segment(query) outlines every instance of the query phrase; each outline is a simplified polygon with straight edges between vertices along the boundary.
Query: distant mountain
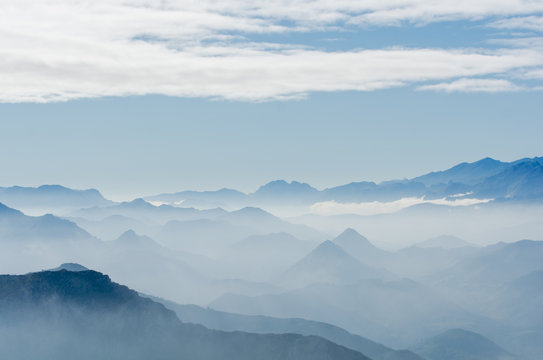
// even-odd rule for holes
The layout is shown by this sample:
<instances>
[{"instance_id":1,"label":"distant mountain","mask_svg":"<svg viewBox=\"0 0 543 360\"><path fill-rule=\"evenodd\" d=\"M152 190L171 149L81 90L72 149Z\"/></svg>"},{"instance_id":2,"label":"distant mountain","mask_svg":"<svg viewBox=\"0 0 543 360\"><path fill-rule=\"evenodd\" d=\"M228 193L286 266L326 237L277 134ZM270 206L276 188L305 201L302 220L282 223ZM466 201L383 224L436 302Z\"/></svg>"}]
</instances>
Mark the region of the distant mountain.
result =
<instances>
[{"instance_id":1,"label":"distant mountain","mask_svg":"<svg viewBox=\"0 0 543 360\"><path fill-rule=\"evenodd\" d=\"M441 286L468 286L476 290L482 286L489 287L495 287L541 268L543 256L543 241L522 240L514 243L500 243L482 248L466 259L459 262L452 267L434 276L434 281Z\"/></svg>"},{"instance_id":2,"label":"distant mountain","mask_svg":"<svg viewBox=\"0 0 543 360\"><path fill-rule=\"evenodd\" d=\"M136 234L133 230L129 230L124 232L120 237L113 242L116 246L119 246L134 249L141 250L162 251L162 246L149 237Z\"/></svg>"},{"instance_id":3,"label":"distant mountain","mask_svg":"<svg viewBox=\"0 0 543 360\"><path fill-rule=\"evenodd\" d=\"M453 329L426 340L413 348L414 350L429 360L516 360L517 358L490 340L479 334L461 329Z\"/></svg>"},{"instance_id":4,"label":"distant mountain","mask_svg":"<svg viewBox=\"0 0 543 360\"><path fill-rule=\"evenodd\" d=\"M95 236L103 240L112 240L116 239L128 230L133 230L139 233L152 234L156 233L159 229L161 225L153 224L120 215L111 215L104 218L96 220L92 220L81 217L69 217L68 219Z\"/></svg>"},{"instance_id":5,"label":"distant mountain","mask_svg":"<svg viewBox=\"0 0 543 360\"><path fill-rule=\"evenodd\" d=\"M104 207L94 207L78 210L71 215L77 217L82 217L89 220L100 220L107 217L115 215L119 215L124 217L131 218L147 223L156 223L163 224L168 221L175 220L185 221L190 220L215 218L225 213L222 209L199 210L194 208L188 208L165 205L156 206L140 198L126 202Z\"/></svg>"},{"instance_id":6,"label":"distant mountain","mask_svg":"<svg viewBox=\"0 0 543 360\"><path fill-rule=\"evenodd\" d=\"M322 191L322 200L334 200L340 202L360 202L383 201L391 201L406 197L420 197L426 195L428 191L424 184L414 181L388 181L377 184L372 182L356 182L340 186L329 188Z\"/></svg>"},{"instance_id":7,"label":"distant mountain","mask_svg":"<svg viewBox=\"0 0 543 360\"><path fill-rule=\"evenodd\" d=\"M233 207L246 206L248 201L249 196L236 190L224 188L216 191L184 191L175 193L154 195L154 196L145 197L145 200L154 202L158 202L186 207L207 208L215 208L219 207L224 208Z\"/></svg>"},{"instance_id":8,"label":"distant mountain","mask_svg":"<svg viewBox=\"0 0 543 360\"><path fill-rule=\"evenodd\" d=\"M292 288L300 288L315 283L346 284L352 284L362 279L383 278L390 278L393 276L385 270L381 270L370 267L361 263L348 254L339 246L330 241L325 241L319 245L310 253L295 264L289 269L278 277L277 281L280 285Z\"/></svg>"},{"instance_id":9,"label":"distant mountain","mask_svg":"<svg viewBox=\"0 0 543 360\"><path fill-rule=\"evenodd\" d=\"M249 236L283 232L291 234L300 240L320 240L325 235L305 225L289 223L259 208L247 207L238 210L224 213L212 219L204 219L192 221L171 221L165 224L157 236L156 239L167 246L174 249L194 252L207 255L216 256L220 255L235 243Z\"/></svg>"},{"instance_id":10,"label":"distant mountain","mask_svg":"<svg viewBox=\"0 0 543 360\"><path fill-rule=\"evenodd\" d=\"M152 298L175 312L182 321L192 323L200 324L212 329L227 331L243 331L268 334L280 334L291 333L320 336L335 343L360 352L374 360L424 360L419 356L408 350L395 350L357 335L352 334L338 327L325 323L296 318L284 319L264 316L235 314L218 311L210 308L204 308L193 305L181 305L160 299Z\"/></svg>"},{"instance_id":11,"label":"distant mountain","mask_svg":"<svg viewBox=\"0 0 543 360\"><path fill-rule=\"evenodd\" d=\"M105 206L113 203L106 199L96 189L80 190L76 190L57 185L43 185L38 187L24 187L16 186L4 188L0 188L0 202L12 207L28 210L36 210L44 212L51 212L57 210L65 210L96 206Z\"/></svg>"},{"instance_id":12,"label":"distant mountain","mask_svg":"<svg viewBox=\"0 0 543 360\"><path fill-rule=\"evenodd\" d=\"M0 241L36 240L51 241L90 239L91 235L86 232L70 221L62 219L50 214L35 217L25 215L19 211L8 207L0 203Z\"/></svg>"},{"instance_id":13,"label":"distant mountain","mask_svg":"<svg viewBox=\"0 0 543 360\"><path fill-rule=\"evenodd\" d=\"M364 355L315 336L305 336L292 334L270 335L210 330L200 325L182 323L172 311L149 299L140 297L136 292L113 282L106 276L94 271L73 272L62 270L53 272L49 271L16 276L4 275L0 277L0 358L47 359L134 359L255 360L281 359L288 360L368 360Z\"/></svg>"},{"instance_id":14,"label":"distant mountain","mask_svg":"<svg viewBox=\"0 0 543 360\"><path fill-rule=\"evenodd\" d=\"M524 161L518 162L499 173L493 176L487 177L476 189L475 194L479 197L487 197L511 199L528 200L535 199L543 197L543 165L539 159L531 159Z\"/></svg>"},{"instance_id":15,"label":"distant mountain","mask_svg":"<svg viewBox=\"0 0 543 360\"><path fill-rule=\"evenodd\" d=\"M264 201L268 203L282 203L295 204L310 203L318 201L319 191L308 184L295 181L289 183L283 180L277 180L268 183L262 186L253 194L251 196L258 201Z\"/></svg>"},{"instance_id":16,"label":"distant mountain","mask_svg":"<svg viewBox=\"0 0 543 360\"><path fill-rule=\"evenodd\" d=\"M222 255L218 258L218 261L228 265L229 267L238 269L239 276L245 278L249 275L252 280L258 279L262 281L270 279L294 264L297 261L311 251L315 244L314 242L300 240L293 236L285 232L274 233L261 235L251 235L235 243L226 249ZM247 275L247 269L251 269L251 273Z\"/></svg>"},{"instance_id":17,"label":"distant mountain","mask_svg":"<svg viewBox=\"0 0 543 360\"><path fill-rule=\"evenodd\" d=\"M463 326L478 330L499 328L495 321L467 311L432 289L409 279L387 281L371 279L344 285L337 285L320 283L280 293L257 296L244 296L233 294L225 294L209 304L212 308L222 311L250 315L262 315L285 318L302 318L336 325L350 332L393 347L404 348L421 339L451 328Z\"/></svg>"},{"instance_id":18,"label":"distant mountain","mask_svg":"<svg viewBox=\"0 0 543 360\"><path fill-rule=\"evenodd\" d=\"M59 271L64 270L76 272L79 271L88 271L89 269L79 264L75 263L64 263L59 266L55 268L46 271Z\"/></svg>"},{"instance_id":19,"label":"distant mountain","mask_svg":"<svg viewBox=\"0 0 543 360\"><path fill-rule=\"evenodd\" d=\"M342 203L379 201L388 202L410 197L437 199L464 194L464 198L482 198L533 201L540 201L543 197L541 182L541 166L543 166L543 157L529 159L522 159L511 162L507 162L486 158L470 163L462 163L446 170L433 172L409 179L385 181L380 183L361 181L319 190L308 184L295 181L275 180L260 187L255 193L247 194L231 189L204 192L186 191L173 194L164 194L147 197L146 200L206 208L218 206L230 209L246 206L261 207L270 207L283 206L288 207L305 206L324 201L334 201Z\"/></svg>"},{"instance_id":20,"label":"distant mountain","mask_svg":"<svg viewBox=\"0 0 543 360\"><path fill-rule=\"evenodd\" d=\"M332 240L332 241L346 251L347 253L363 263L375 266L383 267L388 260L392 255L392 254L384 250L375 247L368 239L361 235L356 230L349 228Z\"/></svg>"},{"instance_id":21,"label":"distant mountain","mask_svg":"<svg viewBox=\"0 0 543 360\"><path fill-rule=\"evenodd\" d=\"M474 245L466 241L455 236L449 235L442 235L440 236L431 238L416 244L416 246L423 248L433 248L452 249L470 246Z\"/></svg>"},{"instance_id":22,"label":"distant mountain","mask_svg":"<svg viewBox=\"0 0 543 360\"><path fill-rule=\"evenodd\" d=\"M454 183L462 183L468 185L476 185L482 182L486 178L493 176L501 172L511 165L510 163L502 162L488 157L472 163L461 163L447 170L428 173L428 174L413 178L412 180L423 183L428 186L441 183L446 184L451 182Z\"/></svg>"}]
</instances>

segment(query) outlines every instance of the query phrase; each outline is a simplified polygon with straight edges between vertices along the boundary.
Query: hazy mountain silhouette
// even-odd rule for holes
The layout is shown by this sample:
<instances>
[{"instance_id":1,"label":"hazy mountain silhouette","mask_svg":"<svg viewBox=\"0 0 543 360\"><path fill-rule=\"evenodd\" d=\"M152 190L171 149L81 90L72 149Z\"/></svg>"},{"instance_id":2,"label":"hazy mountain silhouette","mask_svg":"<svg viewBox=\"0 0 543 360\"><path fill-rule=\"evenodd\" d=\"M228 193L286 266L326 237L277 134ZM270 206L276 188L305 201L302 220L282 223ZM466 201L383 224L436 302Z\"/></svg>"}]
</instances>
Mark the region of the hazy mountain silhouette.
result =
<instances>
[{"instance_id":1,"label":"hazy mountain silhouette","mask_svg":"<svg viewBox=\"0 0 543 360\"><path fill-rule=\"evenodd\" d=\"M416 246L423 248L433 248L452 249L464 247L468 246L472 246L474 245L458 237L450 235L441 235L441 236L430 238L424 241L417 243Z\"/></svg>"},{"instance_id":2,"label":"hazy mountain silhouette","mask_svg":"<svg viewBox=\"0 0 543 360\"><path fill-rule=\"evenodd\" d=\"M38 187L24 187L16 186L5 188L0 188L0 201L11 207L49 212L60 209L61 210L75 209L84 207L101 206L112 204L112 202L104 198L97 189L80 190L76 190L57 185L43 185Z\"/></svg>"},{"instance_id":3,"label":"hazy mountain silhouette","mask_svg":"<svg viewBox=\"0 0 543 360\"><path fill-rule=\"evenodd\" d=\"M456 183L463 183L469 185L476 185L483 181L484 179L497 174L509 167L511 164L492 159L488 157L472 163L468 163L464 162L444 171L433 172L411 179L415 181L421 182L427 185L432 185L442 183L446 184L451 182Z\"/></svg>"},{"instance_id":4,"label":"hazy mountain silhouette","mask_svg":"<svg viewBox=\"0 0 543 360\"><path fill-rule=\"evenodd\" d=\"M288 204L297 203L309 203L317 201L319 196L319 191L308 184L295 181L289 183L283 180L275 180L260 187L251 197L258 201L263 201L269 203L284 203Z\"/></svg>"},{"instance_id":5,"label":"hazy mountain silhouette","mask_svg":"<svg viewBox=\"0 0 543 360\"><path fill-rule=\"evenodd\" d=\"M426 340L414 347L414 350L429 360L515 360L517 358L490 340L479 334L461 329L452 329Z\"/></svg>"},{"instance_id":6,"label":"hazy mountain silhouette","mask_svg":"<svg viewBox=\"0 0 543 360\"><path fill-rule=\"evenodd\" d=\"M346 251L347 253L363 263L375 266L383 267L390 258L392 254L373 245L368 239L361 235L355 230L351 228L348 228L331 241Z\"/></svg>"},{"instance_id":7,"label":"hazy mountain silhouette","mask_svg":"<svg viewBox=\"0 0 543 360\"><path fill-rule=\"evenodd\" d=\"M38 239L43 240L55 241L91 239L91 235L80 228L73 222L48 214L41 216L27 216L17 210L8 207L0 203L0 241L34 240Z\"/></svg>"},{"instance_id":8,"label":"hazy mountain silhouette","mask_svg":"<svg viewBox=\"0 0 543 360\"><path fill-rule=\"evenodd\" d=\"M524 275L541 268L543 256L543 241L522 240L517 242L507 244L503 243L488 246L480 249L473 255L441 273L435 275L434 279L441 285L446 286L461 286L466 283L475 288L482 286L489 286L494 287Z\"/></svg>"},{"instance_id":9,"label":"hazy mountain silhouette","mask_svg":"<svg viewBox=\"0 0 543 360\"><path fill-rule=\"evenodd\" d=\"M291 317L302 318L329 323L343 328L348 331L394 347L402 348L411 345L418 340L453 327L462 326L479 329L497 328L492 320L465 310L430 288L411 280L403 279L394 281L372 280L362 280L354 284L338 285L320 283L282 293L248 297L234 294L226 294L209 304L212 308L222 311L251 315L264 315L276 317Z\"/></svg>"},{"instance_id":10,"label":"hazy mountain silhouette","mask_svg":"<svg viewBox=\"0 0 543 360\"><path fill-rule=\"evenodd\" d=\"M352 284L362 279L383 278L389 278L394 277L385 270L377 269L371 267L363 264L348 254L339 246L330 241L325 241L319 245L307 255L278 277L277 282L283 286L294 288L300 288L315 283L346 284Z\"/></svg>"},{"instance_id":11,"label":"hazy mountain silhouette","mask_svg":"<svg viewBox=\"0 0 543 360\"><path fill-rule=\"evenodd\" d=\"M64 263L59 266L55 268L47 270L48 271L56 271L65 270L74 272L81 271L88 271L89 269L79 264L75 263Z\"/></svg>"},{"instance_id":12,"label":"hazy mountain silhouette","mask_svg":"<svg viewBox=\"0 0 543 360\"><path fill-rule=\"evenodd\" d=\"M543 164L538 160L530 160L518 162L499 173L493 176L486 178L477 188L475 194L480 197L506 198L509 199L533 200L543 197Z\"/></svg>"},{"instance_id":13,"label":"hazy mountain silhouette","mask_svg":"<svg viewBox=\"0 0 543 360\"><path fill-rule=\"evenodd\" d=\"M226 249L217 260L232 269L237 269L238 277L250 278L254 280L258 279L262 281L268 280L287 269L304 256L315 246L315 242L303 241L285 232L260 235L251 235L235 243ZM249 275L247 269L252 269Z\"/></svg>"},{"instance_id":14,"label":"hazy mountain silhouette","mask_svg":"<svg viewBox=\"0 0 543 360\"><path fill-rule=\"evenodd\" d=\"M292 334L268 335L210 330L200 325L182 323L172 311L149 299L140 297L136 292L113 282L106 276L94 271L83 271L75 272L60 270L14 276L0 275L0 355L4 358L81 359L220 359L224 360L283 359L336 359L363 360L368 359L362 354L315 336L305 336Z\"/></svg>"},{"instance_id":15,"label":"hazy mountain silhouette","mask_svg":"<svg viewBox=\"0 0 543 360\"><path fill-rule=\"evenodd\" d=\"M290 333L319 336L351 349L358 351L375 360L421 360L422 358L410 351L402 350L395 350L360 336L352 334L341 328L326 323L296 318L290 318L284 319L265 316L233 314L193 305L181 305L160 299L152 299L163 304L168 308L176 312L179 318L186 322L200 324L212 329L227 331L243 331L268 334L273 333L279 334Z\"/></svg>"},{"instance_id":16,"label":"hazy mountain silhouette","mask_svg":"<svg viewBox=\"0 0 543 360\"><path fill-rule=\"evenodd\" d=\"M236 190L224 188L216 191L185 191L174 193L154 195L154 196L145 197L145 200L150 201L154 201L187 207L208 208L245 206L248 201L248 195Z\"/></svg>"},{"instance_id":17,"label":"hazy mountain silhouette","mask_svg":"<svg viewBox=\"0 0 543 360\"><path fill-rule=\"evenodd\" d=\"M82 209L71 214L76 217L82 217L91 220L100 220L109 216L116 215L120 215L129 218L133 218L147 223L154 222L161 224L171 220L193 220L207 218L214 218L226 212L221 209L200 210L193 208L188 208L165 205L156 206L140 198L128 202L124 202L106 207L94 207Z\"/></svg>"}]
</instances>

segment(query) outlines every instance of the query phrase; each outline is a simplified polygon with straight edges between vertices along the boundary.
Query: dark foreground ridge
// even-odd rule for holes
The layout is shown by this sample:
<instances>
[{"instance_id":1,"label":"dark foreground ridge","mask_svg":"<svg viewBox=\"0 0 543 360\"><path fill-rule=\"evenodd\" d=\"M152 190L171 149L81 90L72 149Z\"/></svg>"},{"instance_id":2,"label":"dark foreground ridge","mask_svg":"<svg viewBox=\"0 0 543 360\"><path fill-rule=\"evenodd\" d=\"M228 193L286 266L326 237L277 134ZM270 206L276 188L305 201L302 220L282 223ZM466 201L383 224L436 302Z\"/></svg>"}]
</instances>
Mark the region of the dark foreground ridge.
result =
<instances>
[{"instance_id":1,"label":"dark foreground ridge","mask_svg":"<svg viewBox=\"0 0 543 360\"><path fill-rule=\"evenodd\" d=\"M182 323L173 312L150 299L141 297L134 291L111 281L109 277L94 271L68 271L63 269L58 271L47 271L22 275L0 275L0 358L5 359L146 359L169 359L266 360L270 359L293 360L368 360L362 354L316 336L305 336L293 334L270 335L210 330L200 325Z\"/></svg>"}]
</instances>

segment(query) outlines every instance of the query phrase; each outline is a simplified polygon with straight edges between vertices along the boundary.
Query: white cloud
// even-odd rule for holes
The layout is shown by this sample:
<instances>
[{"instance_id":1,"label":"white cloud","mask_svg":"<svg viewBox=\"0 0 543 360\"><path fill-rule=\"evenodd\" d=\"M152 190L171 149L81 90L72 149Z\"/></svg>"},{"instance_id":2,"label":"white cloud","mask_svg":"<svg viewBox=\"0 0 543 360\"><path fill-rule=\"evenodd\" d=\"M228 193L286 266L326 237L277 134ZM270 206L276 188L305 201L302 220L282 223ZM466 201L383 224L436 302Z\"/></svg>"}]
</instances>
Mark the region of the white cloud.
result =
<instances>
[{"instance_id":1,"label":"white cloud","mask_svg":"<svg viewBox=\"0 0 543 360\"><path fill-rule=\"evenodd\" d=\"M517 0L482 0L478 1L422 0L359 1L351 0L246 1L236 0L215 1L209 0L7 0L2 2L0 16L0 102L40 101L59 101L87 97L157 94L192 97L213 97L248 100L298 98L311 91L376 90L425 81L444 81L456 78L502 74L521 68L536 69L543 67L543 50L528 47L514 50L504 49L489 51L474 49L417 49L395 48L376 50L349 50L341 52L327 52L291 44L255 43L243 38L247 34L321 30L346 24L392 24L404 21L416 23L452 19L477 19L490 16L519 16L543 10L543 3Z\"/></svg>"},{"instance_id":2,"label":"white cloud","mask_svg":"<svg viewBox=\"0 0 543 360\"><path fill-rule=\"evenodd\" d=\"M451 206L469 206L488 202L493 199L456 198L450 199L445 198L428 200L424 198L411 197L405 198L390 202L378 202L380 201L357 203L339 203L335 201L328 201L316 203L311 206L311 212L315 214L326 216L346 214L355 214L365 216L380 214L394 213L398 211L415 205L424 204L431 204Z\"/></svg>"},{"instance_id":3,"label":"white cloud","mask_svg":"<svg viewBox=\"0 0 543 360\"><path fill-rule=\"evenodd\" d=\"M543 16L525 16L523 17L517 17L502 19L492 22L488 26L501 29L516 29L536 31L540 32L543 31Z\"/></svg>"},{"instance_id":4,"label":"white cloud","mask_svg":"<svg viewBox=\"0 0 543 360\"><path fill-rule=\"evenodd\" d=\"M463 78L452 82L427 85L418 87L419 90L430 90L450 92L502 92L519 91L523 89L523 88L505 79L477 79Z\"/></svg>"}]
</instances>

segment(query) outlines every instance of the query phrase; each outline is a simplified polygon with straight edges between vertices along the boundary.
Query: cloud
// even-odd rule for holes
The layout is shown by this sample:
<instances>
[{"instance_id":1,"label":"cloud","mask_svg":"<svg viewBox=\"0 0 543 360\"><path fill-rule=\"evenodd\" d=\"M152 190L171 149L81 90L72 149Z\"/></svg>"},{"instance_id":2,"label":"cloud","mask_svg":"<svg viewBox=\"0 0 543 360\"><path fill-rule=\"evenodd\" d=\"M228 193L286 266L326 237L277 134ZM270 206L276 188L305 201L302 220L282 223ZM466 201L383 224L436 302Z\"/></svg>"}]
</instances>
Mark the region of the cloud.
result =
<instances>
[{"instance_id":1,"label":"cloud","mask_svg":"<svg viewBox=\"0 0 543 360\"><path fill-rule=\"evenodd\" d=\"M451 92L506 92L523 90L523 88L505 79L478 79L462 78L452 82L427 85L418 87L419 90L429 90Z\"/></svg>"},{"instance_id":2,"label":"cloud","mask_svg":"<svg viewBox=\"0 0 543 360\"><path fill-rule=\"evenodd\" d=\"M490 27L502 29L513 29L528 30L542 32L543 30L543 16L526 16L522 17L517 17L502 19L489 23L488 26Z\"/></svg>"},{"instance_id":3,"label":"cloud","mask_svg":"<svg viewBox=\"0 0 543 360\"><path fill-rule=\"evenodd\" d=\"M326 216L346 214L355 214L365 216L380 214L394 213L401 210L415 205L426 204L431 204L451 206L469 206L488 202L493 199L455 198L445 198L428 200L424 198L410 197L390 202L379 202L379 201L359 203L339 203L335 201L328 201L316 203L311 206L311 212L315 214Z\"/></svg>"},{"instance_id":4,"label":"cloud","mask_svg":"<svg viewBox=\"0 0 543 360\"><path fill-rule=\"evenodd\" d=\"M356 25L394 25L400 22L422 23L447 19L476 19L492 16L520 16L543 10L543 3L516 0L473 1L423 0L366 1L342 0L255 1L167 0L6 0L0 13L0 102L45 102L104 96L120 96L154 94L188 97L207 97L254 101L299 98L312 91L369 91L407 85L420 82L452 80L456 78L503 74L520 69L537 70L543 66L543 49L524 48L495 50L467 49L390 48L373 50L354 49L334 52L313 49L303 44L278 44L251 41L246 35L322 31Z\"/></svg>"}]
</instances>

